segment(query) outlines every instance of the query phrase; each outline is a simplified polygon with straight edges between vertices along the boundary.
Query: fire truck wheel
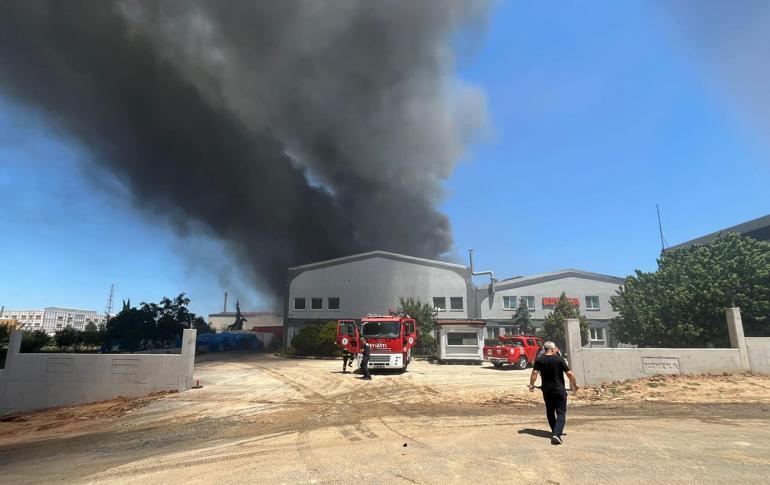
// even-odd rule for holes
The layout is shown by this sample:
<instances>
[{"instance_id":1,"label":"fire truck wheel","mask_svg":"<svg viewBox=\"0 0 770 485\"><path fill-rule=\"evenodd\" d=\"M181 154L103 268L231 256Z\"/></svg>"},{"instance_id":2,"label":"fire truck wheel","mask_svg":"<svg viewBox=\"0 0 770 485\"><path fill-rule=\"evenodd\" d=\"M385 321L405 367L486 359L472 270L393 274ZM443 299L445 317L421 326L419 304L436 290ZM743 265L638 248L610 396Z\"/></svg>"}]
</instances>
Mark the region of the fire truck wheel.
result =
<instances>
[{"instance_id":1,"label":"fire truck wheel","mask_svg":"<svg viewBox=\"0 0 770 485\"><path fill-rule=\"evenodd\" d=\"M515 365L516 369L524 369L527 367L528 363L526 356L522 355L517 361Z\"/></svg>"}]
</instances>

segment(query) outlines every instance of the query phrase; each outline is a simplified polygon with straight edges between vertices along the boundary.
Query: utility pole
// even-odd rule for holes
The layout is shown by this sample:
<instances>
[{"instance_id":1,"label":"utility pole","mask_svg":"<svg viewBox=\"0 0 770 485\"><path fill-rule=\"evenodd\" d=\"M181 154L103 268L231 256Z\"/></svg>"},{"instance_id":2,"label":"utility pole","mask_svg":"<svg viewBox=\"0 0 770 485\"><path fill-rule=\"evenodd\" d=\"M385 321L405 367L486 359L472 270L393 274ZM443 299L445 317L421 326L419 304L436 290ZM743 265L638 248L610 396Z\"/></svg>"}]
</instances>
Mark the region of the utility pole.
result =
<instances>
[{"instance_id":1,"label":"utility pole","mask_svg":"<svg viewBox=\"0 0 770 485\"><path fill-rule=\"evenodd\" d=\"M106 324L112 312L113 307L114 289L114 282L111 286L110 291L105 308L105 312L104 323Z\"/></svg>"}]
</instances>

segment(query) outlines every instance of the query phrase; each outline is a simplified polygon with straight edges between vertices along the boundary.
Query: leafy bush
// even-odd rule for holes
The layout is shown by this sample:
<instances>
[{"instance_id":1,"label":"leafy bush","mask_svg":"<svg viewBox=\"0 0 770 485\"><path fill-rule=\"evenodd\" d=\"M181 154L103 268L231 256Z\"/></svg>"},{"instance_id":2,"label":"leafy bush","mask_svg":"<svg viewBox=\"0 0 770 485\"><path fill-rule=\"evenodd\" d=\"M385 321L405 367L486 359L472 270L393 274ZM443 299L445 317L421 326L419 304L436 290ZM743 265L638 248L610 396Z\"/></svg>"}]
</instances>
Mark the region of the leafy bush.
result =
<instances>
[{"instance_id":1,"label":"leafy bush","mask_svg":"<svg viewBox=\"0 0 770 485\"><path fill-rule=\"evenodd\" d=\"M292 347L296 350L297 355L329 356L334 355L338 349L336 342L337 323L333 320L322 325L311 325L300 330L293 338L291 342Z\"/></svg>"},{"instance_id":2,"label":"leafy bush","mask_svg":"<svg viewBox=\"0 0 770 485\"><path fill-rule=\"evenodd\" d=\"M57 331L54 336L54 340L59 348L61 350L65 350L71 347L71 348L76 349L82 342L82 332L69 325Z\"/></svg>"},{"instance_id":3,"label":"leafy bush","mask_svg":"<svg viewBox=\"0 0 770 485\"><path fill-rule=\"evenodd\" d=\"M49 344L51 339L47 333L41 330L35 330L33 331L24 331L21 344L21 352L32 353L41 351L43 347Z\"/></svg>"}]
</instances>

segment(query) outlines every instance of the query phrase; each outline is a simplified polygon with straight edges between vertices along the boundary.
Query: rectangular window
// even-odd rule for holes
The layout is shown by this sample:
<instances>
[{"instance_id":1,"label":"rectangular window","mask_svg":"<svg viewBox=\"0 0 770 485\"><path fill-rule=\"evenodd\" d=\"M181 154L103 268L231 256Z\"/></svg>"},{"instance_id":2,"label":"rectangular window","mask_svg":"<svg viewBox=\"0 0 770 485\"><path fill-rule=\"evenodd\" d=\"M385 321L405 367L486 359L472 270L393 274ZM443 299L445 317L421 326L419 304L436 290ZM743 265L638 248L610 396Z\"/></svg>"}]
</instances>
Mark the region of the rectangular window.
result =
<instances>
[{"instance_id":1,"label":"rectangular window","mask_svg":"<svg viewBox=\"0 0 770 485\"><path fill-rule=\"evenodd\" d=\"M534 311L535 309L535 300L534 296L524 296L520 297L520 303L521 301L525 302L529 311Z\"/></svg>"},{"instance_id":2,"label":"rectangular window","mask_svg":"<svg viewBox=\"0 0 770 485\"><path fill-rule=\"evenodd\" d=\"M517 309L517 297L515 296L503 296L503 306L505 310L513 310Z\"/></svg>"},{"instance_id":3,"label":"rectangular window","mask_svg":"<svg viewBox=\"0 0 770 485\"><path fill-rule=\"evenodd\" d=\"M330 310L339 310L340 308L340 298L338 297L328 297L327 302L327 308Z\"/></svg>"},{"instance_id":4,"label":"rectangular window","mask_svg":"<svg viewBox=\"0 0 770 485\"><path fill-rule=\"evenodd\" d=\"M294 309L297 310L305 310L306 308L306 299L304 298L295 298L294 303Z\"/></svg>"},{"instance_id":5,"label":"rectangular window","mask_svg":"<svg viewBox=\"0 0 770 485\"><path fill-rule=\"evenodd\" d=\"M450 297L450 309L453 311L459 311L463 310L463 298L461 297Z\"/></svg>"},{"instance_id":6,"label":"rectangular window","mask_svg":"<svg viewBox=\"0 0 770 485\"><path fill-rule=\"evenodd\" d=\"M586 303L586 310L599 310L600 308L599 297L597 296L587 296L585 297Z\"/></svg>"},{"instance_id":7,"label":"rectangular window","mask_svg":"<svg viewBox=\"0 0 770 485\"><path fill-rule=\"evenodd\" d=\"M605 329L603 328L590 328L590 337L591 341L604 341L605 339Z\"/></svg>"},{"instance_id":8,"label":"rectangular window","mask_svg":"<svg viewBox=\"0 0 770 485\"><path fill-rule=\"evenodd\" d=\"M478 337L477 333L473 332L447 332L447 346L478 346Z\"/></svg>"},{"instance_id":9,"label":"rectangular window","mask_svg":"<svg viewBox=\"0 0 770 485\"><path fill-rule=\"evenodd\" d=\"M311 309L314 310L322 310L323 308L323 299L321 298L317 298L313 297L315 298L311 298Z\"/></svg>"},{"instance_id":10,"label":"rectangular window","mask_svg":"<svg viewBox=\"0 0 770 485\"><path fill-rule=\"evenodd\" d=\"M35 319L37 320L41 319L42 316L38 314L39 315L35 315Z\"/></svg>"},{"instance_id":11,"label":"rectangular window","mask_svg":"<svg viewBox=\"0 0 770 485\"><path fill-rule=\"evenodd\" d=\"M62 321L64 317L62 316L57 316L57 320L60 321Z\"/></svg>"},{"instance_id":12,"label":"rectangular window","mask_svg":"<svg viewBox=\"0 0 770 485\"><path fill-rule=\"evenodd\" d=\"M434 308L438 308L438 311L446 311L446 298L444 297L433 297L433 304Z\"/></svg>"}]
</instances>

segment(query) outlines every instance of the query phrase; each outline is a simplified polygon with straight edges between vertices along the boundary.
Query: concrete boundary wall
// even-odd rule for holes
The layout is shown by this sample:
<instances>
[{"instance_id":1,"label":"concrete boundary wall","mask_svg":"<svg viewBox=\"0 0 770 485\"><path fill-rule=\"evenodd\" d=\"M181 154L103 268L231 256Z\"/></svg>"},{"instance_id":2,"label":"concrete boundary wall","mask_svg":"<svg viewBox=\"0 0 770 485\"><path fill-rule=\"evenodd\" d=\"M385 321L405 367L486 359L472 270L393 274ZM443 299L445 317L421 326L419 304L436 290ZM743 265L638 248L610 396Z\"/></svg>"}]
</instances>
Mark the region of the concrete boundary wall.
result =
<instances>
[{"instance_id":1,"label":"concrete boundary wall","mask_svg":"<svg viewBox=\"0 0 770 485\"><path fill-rule=\"evenodd\" d=\"M592 386L613 381L631 379L660 374L742 373L743 372L770 373L770 338L745 338L739 308L727 308L726 313L728 330L732 348L583 348L581 344L579 323L578 319L568 319L565 323L565 333L571 367L576 374L579 384Z\"/></svg>"},{"instance_id":2,"label":"concrete boundary wall","mask_svg":"<svg viewBox=\"0 0 770 485\"><path fill-rule=\"evenodd\" d=\"M194 362L196 330L186 329L183 334L181 354L81 354L59 353L20 353L22 332L12 332L5 369L0 375L0 415L57 406L81 404L111 399L118 397L140 397L159 391L182 391L191 388Z\"/></svg>"},{"instance_id":3,"label":"concrete boundary wall","mask_svg":"<svg viewBox=\"0 0 770 485\"><path fill-rule=\"evenodd\" d=\"M766 374L770 374L770 338L764 338L748 337L746 340L751 371L754 372Z\"/></svg>"}]
</instances>

